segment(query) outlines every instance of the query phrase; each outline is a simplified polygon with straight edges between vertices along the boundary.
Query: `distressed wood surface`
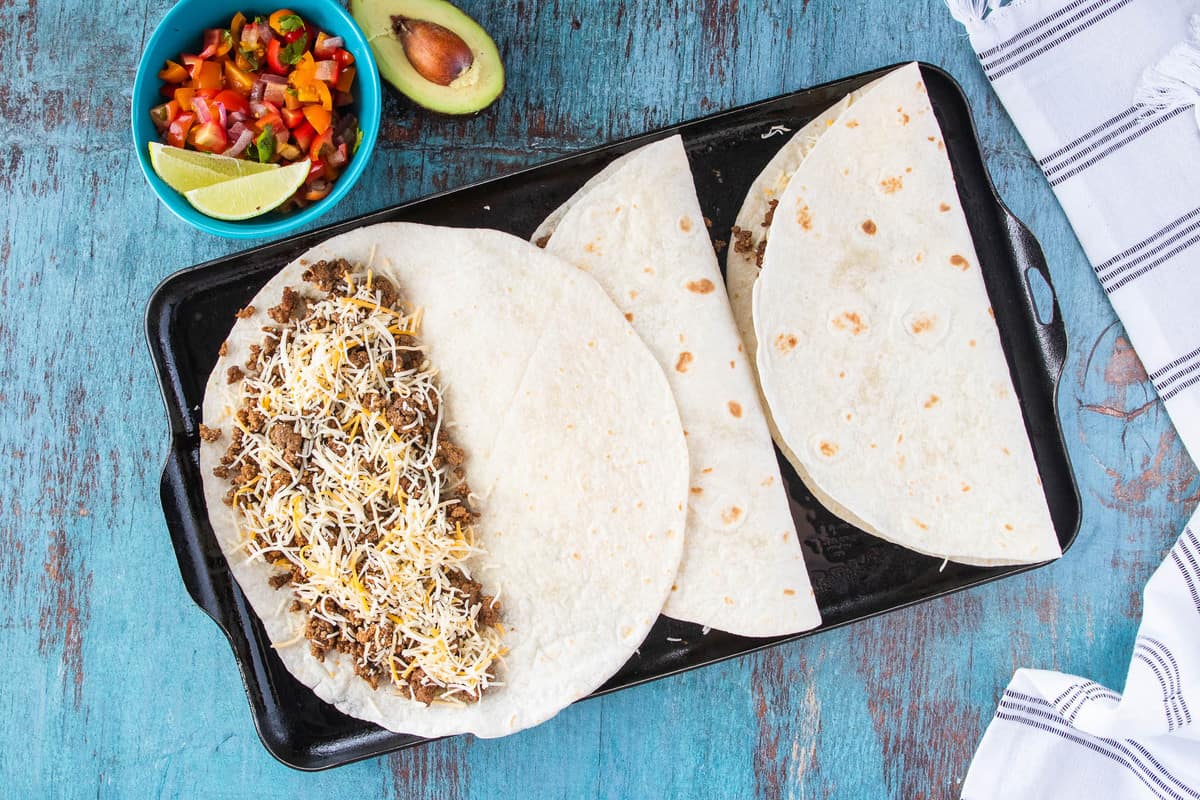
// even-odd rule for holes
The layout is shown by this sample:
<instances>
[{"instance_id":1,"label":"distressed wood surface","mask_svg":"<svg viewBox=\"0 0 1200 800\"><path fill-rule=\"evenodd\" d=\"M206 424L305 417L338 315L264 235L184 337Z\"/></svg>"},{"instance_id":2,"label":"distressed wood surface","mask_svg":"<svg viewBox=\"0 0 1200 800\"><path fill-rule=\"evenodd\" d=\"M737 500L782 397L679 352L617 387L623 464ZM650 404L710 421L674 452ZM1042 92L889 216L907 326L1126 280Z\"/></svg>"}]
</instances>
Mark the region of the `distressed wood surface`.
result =
<instances>
[{"instance_id":1,"label":"distressed wood surface","mask_svg":"<svg viewBox=\"0 0 1200 800\"><path fill-rule=\"evenodd\" d=\"M943 66L961 81L972 103L990 169L1001 195L1042 241L1061 300L1072 344L1059 409L1085 504L1080 540L1062 561L1044 569L794 644L572 707L537 729L496 742L458 738L317 775L296 773L274 762L258 742L228 645L183 590L159 507L157 487L167 428L142 335L143 306L157 281L179 268L244 247L192 231L159 206L136 168L128 133L128 96L140 47L169 4L164 0L94 3L0 0L0 399L0 636L9 670L0 692L0 795L7 797L248 797L355 796L392 798L649 797L953 798L1001 690L1019 665L1066 670L1121 688L1140 610L1140 590L1200 496L1199 481L1044 180L980 71L965 37L938 0L810 0L754 2L468 0L462 4L492 31L506 59L509 88L498 104L474 120L435 119L389 97L380 148L359 184L325 223L497 174L610 140L901 60L920 58Z\"/></svg>"}]
</instances>

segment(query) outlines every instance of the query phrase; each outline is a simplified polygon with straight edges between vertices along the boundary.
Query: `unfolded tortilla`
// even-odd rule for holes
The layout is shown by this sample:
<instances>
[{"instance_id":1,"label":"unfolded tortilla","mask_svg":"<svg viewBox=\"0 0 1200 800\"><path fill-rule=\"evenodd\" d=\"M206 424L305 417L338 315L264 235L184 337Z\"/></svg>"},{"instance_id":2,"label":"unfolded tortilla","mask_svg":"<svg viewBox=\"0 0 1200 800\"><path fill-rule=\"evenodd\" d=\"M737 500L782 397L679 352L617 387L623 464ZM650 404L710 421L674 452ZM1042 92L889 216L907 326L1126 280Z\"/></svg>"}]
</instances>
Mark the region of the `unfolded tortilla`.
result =
<instances>
[{"instance_id":1,"label":"unfolded tortilla","mask_svg":"<svg viewBox=\"0 0 1200 800\"><path fill-rule=\"evenodd\" d=\"M1005 564L1041 562L1061 554L942 137L917 64L890 73L837 115L794 171L774 213L761 272L754 286L752 309L760 381L776 427L806 485L834 512L869 532L923 553L964 563Z\"/></svg>"},{"instance_id":2,"label":"unfolded tortilla","mask_svg":"<svg viewBox=\"0 0 1200 800\"><path fill-rule=\"evenodd\" d=\"M267 579L276 571L259 560L245 561L233 510L220 502L227 485L212 476L228 438L238 387L225 384L225 369L246 360L249 344L259 342L267 308L278 303L284 286L300 286L305 266L321 259L344 258L392 279L407 302L424 309L422 338L439 375L456 442L467 452L467 475L478 501L477 537L487 554L471 569L490 594L500 594L509 651L498 674L502 683L472 705L423 705L385 685L375 691L355 674L350 657L334 651L318 662L303 639L277 650L289 672L342 711L394 730L430 737L469 732L485 737L505 735L538 723L600 686L633 654L657 617L672 583L682 552L688 488L687 451L675 405L660 367L593 279L523 241L498 233L387 223L335 237L313 249L275 276L252 301L257 312L236 323L205 390L204 422L225 432L224 441L202 444L200 457L210 521L237 579L273 643L295 641L304 615L288 611L290 589L272 590Z\"/></svg>"},{"instance_id":3,"label":"unfolded tortilla","mask_svg":"<svg viewBox=\"0 0 1200 800\"><path fill-rule=\"evenodd\" d=\"M739 339L681 140L675 135L623 156L590 181L534 233L534 240L596 278L658 359L673 390L687 438L691 467L687 539L680 571L663 612L668 616L747 636L764 636L791 633L816 627L820 620L772 443L753 378L752 364Z\"/></svg>"}]
</instances>

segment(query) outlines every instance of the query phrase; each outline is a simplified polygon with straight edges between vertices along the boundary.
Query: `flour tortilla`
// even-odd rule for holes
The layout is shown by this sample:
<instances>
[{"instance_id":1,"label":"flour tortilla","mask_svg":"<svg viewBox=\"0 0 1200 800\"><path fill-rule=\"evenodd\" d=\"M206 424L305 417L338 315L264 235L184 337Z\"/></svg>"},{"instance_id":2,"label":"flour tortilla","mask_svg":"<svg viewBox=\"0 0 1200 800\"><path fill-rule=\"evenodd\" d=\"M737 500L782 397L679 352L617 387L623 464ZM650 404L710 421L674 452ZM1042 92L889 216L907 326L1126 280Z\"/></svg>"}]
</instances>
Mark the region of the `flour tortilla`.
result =
<instances>
[{"instance_id":1,"label":"flour tortilla","mask_svg":"<svg viewBox=\"0 0 1200 800\"><path fill-rule=\"evenodd\" d=\"M686 446L675 406L661 369L594 280L526 243L501 233L387 223L332 238L288 266L254 298L255 314L233 326L227 355L218 361L205 392L204 422L225 432L222 441L200 446L205 493L213 528L224 551L232 554L239 541L233 511L220 501L228 486L210 475L227 443L237 387L225 385L225 369L243 361L285 286L299 286L304 266L323 258L347 258L395 281L406 300L425 309L422 334L446 395L447 417L467 455L467 478L480 500L477 535L488 555L471 568L490 595L499 591L508 648L497 686L469 707L418 704L388 687L375 690L355 675L349 658L337 652L318 662L303 641L277 650L286 667L315 693L344 712L395 730L429 737L468 732L491 738L533 726L598 687L626 662L644 638L666 599L682 553L688 473ZM233 572L274 643L293 640L303 622L302 614L286 612L291 592L268 587L271 568L238 554L230 556Z\"/></svg>"},{"instance_id":2,"label":"flour tortilla","mask_svg":"<svg viewBox=\"0 0 1200 800\"><path fill-rule=\"evenodd\" d=\"M780 635L817 627L820 620L748 357L740 343L680 137L674 135L621 157L588 183L533 234L536 242L548 237L547 250L595 276L658 359L675 394L691 457L691 487L684 559L664 612L668 616L747 636Z\"/></svg>"},{"instance_id":3,"label":"flour tortilla","mask_svg":"<svg viewBox=\"0 0 1200 800\"><path fill-rule=\"evenodd\" d=\"M753 316L760 381L775 423L807 486L834 512L869 532L922 553L967 563L998 564L1033 563L1061 555L941 134L916 64L889 74L837 118L793 174L775 212L761 273L753 288Z\"/></svg>"}]
</instances>

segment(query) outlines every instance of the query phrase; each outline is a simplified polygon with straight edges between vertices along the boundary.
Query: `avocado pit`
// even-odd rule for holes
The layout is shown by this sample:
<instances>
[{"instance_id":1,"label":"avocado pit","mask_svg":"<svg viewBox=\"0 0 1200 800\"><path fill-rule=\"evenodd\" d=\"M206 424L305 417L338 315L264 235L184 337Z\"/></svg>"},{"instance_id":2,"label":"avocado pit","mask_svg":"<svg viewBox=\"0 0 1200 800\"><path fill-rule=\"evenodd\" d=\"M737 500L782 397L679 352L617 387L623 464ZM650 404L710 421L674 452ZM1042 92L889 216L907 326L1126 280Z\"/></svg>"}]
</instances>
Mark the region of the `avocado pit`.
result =
<instances>
[{"instance_id":1,"label":"avocado pit","mask_svg":"<svg viewBox=\"0 0 1200 800\"><path fill-rule=\"evenodd\" d=\"M436 23L396 15L392 17L392 28L414 70L425 79L440 86L448 86L470 69L474 61L474 55L465 41L452 30Z\"/></svg>"}]
</instances>

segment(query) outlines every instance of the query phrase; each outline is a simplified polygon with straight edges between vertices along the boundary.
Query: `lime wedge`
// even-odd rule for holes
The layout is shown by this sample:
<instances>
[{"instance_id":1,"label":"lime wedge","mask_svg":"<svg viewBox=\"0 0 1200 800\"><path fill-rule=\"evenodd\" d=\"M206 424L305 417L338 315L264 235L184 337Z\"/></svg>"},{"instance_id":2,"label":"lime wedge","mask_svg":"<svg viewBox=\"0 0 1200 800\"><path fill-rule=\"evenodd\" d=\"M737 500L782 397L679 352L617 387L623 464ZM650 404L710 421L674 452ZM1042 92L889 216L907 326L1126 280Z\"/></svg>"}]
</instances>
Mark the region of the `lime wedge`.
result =
<instances>
[{"instance_id":1,"label":"lime wedge","mask_svg":"<svg viewBox=\"0 0 1200 800\"><path fill-rule=\"evenodd\" d=\"M247 219L266 213L288 200L304 183L310 170L310 162L306 160L281 168L228 180L223 182L186 191L184 195L194 208L208 216L218 219L235 221Z\"/></svg>"},{"instance_id":2,"label":"lime wedge","mask_svg":"<svg viewBox=\"0 0 1200 800\"><path fill-rule=\"evenodd\" d=\"M149 142L149 148L151 164L156 173L169 185L178 191L185 193L190 190L215 184L226 180L278 169L278 165L261 163L167 146L157 142Z\"/></svg>"}]
</instances>

